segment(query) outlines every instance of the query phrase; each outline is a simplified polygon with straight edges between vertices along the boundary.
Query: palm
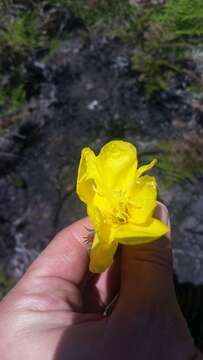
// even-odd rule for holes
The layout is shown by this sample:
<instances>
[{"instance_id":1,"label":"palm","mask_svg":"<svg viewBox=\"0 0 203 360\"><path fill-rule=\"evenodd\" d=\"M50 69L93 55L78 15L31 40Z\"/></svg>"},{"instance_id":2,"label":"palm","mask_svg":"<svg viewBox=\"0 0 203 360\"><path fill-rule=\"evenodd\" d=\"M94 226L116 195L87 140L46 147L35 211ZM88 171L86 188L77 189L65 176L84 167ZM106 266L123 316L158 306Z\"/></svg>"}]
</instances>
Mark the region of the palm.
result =
<instances>
[{"instance_id":1,"label":"palm","mask_svg":"<svg viewBox=\"0 0 203 360\"><path fill-rule=\"evenodd\" d=\"M2 360L36 360L40 359L53 360L93 360L124 359L122 358L143 360L150 359L186 359L193 358L195 352L191 338L176 302L173 285L171 266L171 256L167 238L144 246L123 248L120 258L116 259L112 268L98 277L88 275L89 255L84 241L88 220L84 219L60 233L38 258L33 264L18 284L2 302L0 306L0 314L1 318L0 327L0 351ZM111 314L106 317L102 315L105 307L119 291L120 296L112 309Z\"/></svg>"}]
</instances>

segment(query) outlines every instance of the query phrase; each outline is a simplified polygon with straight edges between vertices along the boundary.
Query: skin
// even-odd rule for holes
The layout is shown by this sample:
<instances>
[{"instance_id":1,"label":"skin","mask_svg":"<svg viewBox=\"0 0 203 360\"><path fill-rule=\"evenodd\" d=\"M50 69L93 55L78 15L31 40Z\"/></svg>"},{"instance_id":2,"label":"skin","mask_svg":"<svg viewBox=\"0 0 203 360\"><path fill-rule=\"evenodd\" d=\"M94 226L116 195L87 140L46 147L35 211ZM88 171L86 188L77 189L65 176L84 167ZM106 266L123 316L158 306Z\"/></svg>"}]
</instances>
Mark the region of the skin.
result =
<instances>
[{"instance_id":1,"label":"skin","mask_svg":"<svg viewBox=\"0 0 203 360\"><path fill-rule=\"evenodd\" d=\"M170 240L166 237L146 245L121 247L110 270L100 275L92 275L88 272L89 258L88 230L91 226L90 221L86 218L73 224L58 234L49 245L33 263L23 277L4 299L0 304L0 348L1 360L37 360L41 359L52 360L75 360L134 359L143 360L147 359L182 360L203 359L202 355L196 350L184 319L177 303L173 284L172 263ZM160 204L156 210L156 216L168 224L168 216L167 209ZM108 310L108 316L103 316L104 308L115 298Z\"/></svg>"}]
</instances>

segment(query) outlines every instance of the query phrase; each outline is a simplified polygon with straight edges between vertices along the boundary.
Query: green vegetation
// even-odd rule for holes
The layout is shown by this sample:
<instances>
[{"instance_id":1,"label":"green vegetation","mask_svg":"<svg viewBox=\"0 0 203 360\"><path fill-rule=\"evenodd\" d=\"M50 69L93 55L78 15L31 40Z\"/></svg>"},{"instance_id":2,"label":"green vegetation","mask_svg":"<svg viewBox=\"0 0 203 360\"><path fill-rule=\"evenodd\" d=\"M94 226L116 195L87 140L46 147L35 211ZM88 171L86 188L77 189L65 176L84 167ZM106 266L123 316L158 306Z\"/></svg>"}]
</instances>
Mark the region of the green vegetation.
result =
<instances>
[{"instance_id":1,"label":"green vegetation","mask_svg":"<svg viewBox=\"0 0 203 360\"><path fill-rule=\"evenodd\" d=\"M178 36L190 36L188 37L197 36L203 36L203 2L200 0L192 0L194 1L186 0L168 0L164 6L160 8L153 12L151 17L153 21L169 26L174 29L175 34Z\"/></svg>"},{"instance_id":2,"label":"green vegetation","mask_svg":"<svg viewBox=\"0 0 203 360\"><path fill-rule=\"evenodd\" d=\"M161 142L154 148L153 154L158 160L157 166L160 177L160 184L162 188L167 190L179 183L184 181L188 181L194 183L198 176L203 176L203 133L202 135L192 132L183 138L167 140ZM147 160L153 156L146 153L143 157Z\"/></svg>"},{"instance_id":3,"label":"green vegetation","mask_svg":"<svg viewBox=\"0 0 203 360\"><path fill-rule=\"evenodd\" d=\"M37 17L32 13L27 13L14 20L7 23L7 21L0 31L0 43L1 49L7 49L14 54L18 54L19 55L23 54L29 50L37 47L39 43L40 35L39 30L37 26Z\"/></svg>"},{"instance_id":4,"label":"green vegetation","mask_svg":"<svg viewBox=\"0 0 203 360\"><path fill-rule=\"evenodd\" d=\"M144 83L144 87L147 95L151 97L158 92L168 89L171 78L176 74L184 72L184 68L181 62L189 56L189 48L187 43L177 41L175 34L169 29L167 29L158 24L150 24L145 34L144 41L141 42L135 53L132 57L132 68L140 74L139 79Z\"/></svg>"},{"instance_id":5,"label":"green vegetation","mask_svg":"<svg viewBox=\"0 0 203 360\"><path fill-rule=\"evenodd\" d=\"M135 10L129 4L128 0L110 0L112 1L104 0L97 0L94 5L90 0L88 6L88 1L76 0L59 0L63 5L72 10L75 15L81 18L85 25L89 30L92 26L99 25L104 26L110 25L112 26L115 21L120 21L123 23L129 21L129 17L133 15ZM54 0L51 1L54 3Z\"/></svg>"},{"instance_id":6,"label":"green vegetation","mask_svg":"<svg viewBox=\"0 0 203 360\"><path fill-rule=\"evenodd\" d=\"M168 88L170 83L170 79L177 74L184 74L187 70L187 62L191 57L193 46L198 43L202 43L203 37L203 2L200 0L195 0L192 2L189 0L168 0L164 6L145 10L144 18L145 20L143 23L141 15L141 27L142 37L137 39L137 50L132 58L132 68L140 74L140 80L144 83L144 87L147 95L151 96L159 92ZM197 76L196 78L197 86L202 89L202 85L198 83ZM196 76L190 72L191 80Z\"/></svg>"},{"instance_id":7,"label":"green vegetation","mask_svg":"<svg viewBox=\"0 0 203 360\"><path fill-rule=\"evenodd\" d=\"M26 73L24 64L31 51L39 46L40 39L40 35L37 18L34 13L29 12L18 16L14 19L10 19L6 16L2 21L0 29L0 80L4 76L5 68L8 72L8 80L1 86L0 93L0 113L10 112L14 112L21 108L25 101L26 96L25 91L25 77Z\"/></svg>"},{"instance_id":8,"label":"green vegetation","mask_svg":"<svg viewBox=\"0 0 203 360\"><path fill-rule=\"evenodd\" d=\"M57 8L65 12L68 11L83 24L83 30L87 35L95 31L103 31L107 36L119 38L123 41L128 42L134 51L132 57L132 69L138 74L140 81L143 85L147 96L152 97L161 91L169 89L171 79L177 74L184 74L187 70L187 63L191 56L192 49L198 43L202 43L203 31L203 0L167 0L165 5L143 7L130 5L128 0L99 0L95 1L73 0L48 0L44 1L34 0L5 0L1 3L0 28L0 114L17 111L25 103L26 95L26 59L39 49L45 50L45 58L49 55L53 49L59 46L62 40L71 34L65 31L62 35L55 23L60 21ZM198 89L202 89L202 84L198 84L198 77L190 73L192 82L196 81ZM6 70L9 74L6 84L2 79ZM46 9L54 9L53 12ZM12 11L15 15L11 15Z\"/></svg>"},{"instance_id":9,"label":"green vegetation","mask_svg":"<svg viewBox=\"0 0 203 360\"><path fill-rule=\"evenodd\" d=\"M168 189L179 183L183 181L195 182L198 176L203 175L203 162L200 158L196 153L196 149L192 149L192 151L188 148L184 147L185 143L171 141L169 142L160 144L159 148L160 152L158 166L164 187Z\"/></svg>"},{"instance_id":10,"label":"green vegetation","mask_svg":"<svg viewBox=\"0 0 203 360\"><path fill-rule=\"evenodd\" d=\"M18 111L22 106L25 102L25 95L26 97L25 90L23 80L24 79L20 79L20 82L13 87L14 88L11 87L5 88L0 91L0 109L4 107L10 111L8 112L14 113Z\"/></svg>"}]
</instances>

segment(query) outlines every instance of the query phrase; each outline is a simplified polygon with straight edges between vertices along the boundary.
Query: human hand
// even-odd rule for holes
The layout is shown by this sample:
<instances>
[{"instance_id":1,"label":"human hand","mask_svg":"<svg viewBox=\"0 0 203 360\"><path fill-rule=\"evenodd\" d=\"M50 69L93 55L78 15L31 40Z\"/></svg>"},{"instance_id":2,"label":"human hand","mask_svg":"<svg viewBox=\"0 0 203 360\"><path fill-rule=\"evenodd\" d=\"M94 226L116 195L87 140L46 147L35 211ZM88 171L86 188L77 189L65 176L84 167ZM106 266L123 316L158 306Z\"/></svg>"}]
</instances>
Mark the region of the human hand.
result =
<instances>
[{"instance_id":1,"label":"human hand","mask_svg":"<svg viewBox=\"0 0 203 360\"><path fill-rule=\"evenodd\" d=\"M89 260L89 253L87 240L88 230L91 226L90 221L86 218L75 223L59 233L37 259L33 263L19 282L2 301L0 305L0 348L1 360L87 360L124 359L143 360L147 359L176 360L199 359L203 358L195 349L185 321L177 304L173 283L170 241L166 237L146 245L132 246L123 246L120 252L116 257L112 268L98 276L89 274L88 270ZM160 205L156 214L163 222L168 223L168 216L166 208ZM104 310L119 291L119 296L111 310L110 314L103 316Z\"/></svg>"}]
</instances>

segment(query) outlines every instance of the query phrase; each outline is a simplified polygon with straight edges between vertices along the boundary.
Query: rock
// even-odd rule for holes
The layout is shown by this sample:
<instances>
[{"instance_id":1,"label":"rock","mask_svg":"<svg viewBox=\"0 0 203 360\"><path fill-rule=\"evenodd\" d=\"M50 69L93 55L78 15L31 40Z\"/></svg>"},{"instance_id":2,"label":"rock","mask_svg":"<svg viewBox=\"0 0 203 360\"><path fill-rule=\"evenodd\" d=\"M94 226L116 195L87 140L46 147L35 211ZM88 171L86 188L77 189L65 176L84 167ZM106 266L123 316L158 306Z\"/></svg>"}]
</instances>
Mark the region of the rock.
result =
<instances>
[{"instance_id":1,"label":"rock","mask_svg":"<svg viewBox=\"0 0 203 360\"><path fill-rule=\"evenodd\" d=\"M198 220L202 220L203 208L203 196L200 195L196 201L192 204L192 212L194 215L195 216L198 218L200 219Z\"/></svg>"},{"instance_id":2,"label":"rock","mask_svg":"<svg viewBox=\"0 0 203 360\"><path fill-rule=\"evenodd\" d=\"M201 179L195 184L185 184L177 186L169 192L171 196L169 198L168 194L162 194L162 198L164 199L170 210L172 226L173 242L173 248L174 268L178 277L178 282L183 283L188 282L197 285L203 284L203 241L202 243L203 235L202 216L203 196L203 182Z\"/></svg>"},{"instance_id":3,"label":"rock","mask_svg":"<svg viewBox=\"0 0 203 360\"><path fill-rule=\"evenodd\" d=\"M89 144L96 152L109 139L125 139L136 143L141 152L151 152L158 141L183 134L191 127L191 118L197 119L201 111L192 107L191 94L184 89L179 92L179 82L175 83L167 94L156 101L147 100L135 73L130 70L130 49L117 41L111 41L104 38L87 40L76 37L65 42L62 48L56 50L46 64L33 59L34 64L28 68L40 76L40 87L36 86L23 116L18 124L13 123L0 135L0 251L0 264L8 273L20 276L26 269L28 265L58 231L80 217L85 215L85 207L78 199L75 193L75 184L81 149ZM203 255L201 217L203 204L202 179L195 184L180 185L161 195L170 208L173 227L174 268L180 281L203 282ZM202 126L201 123L192 121L194 126ZM184 126L177 126L176 118Z\"/></svg>"}]
</instances>

